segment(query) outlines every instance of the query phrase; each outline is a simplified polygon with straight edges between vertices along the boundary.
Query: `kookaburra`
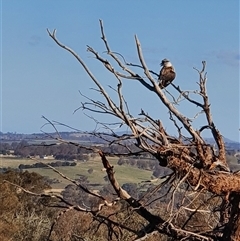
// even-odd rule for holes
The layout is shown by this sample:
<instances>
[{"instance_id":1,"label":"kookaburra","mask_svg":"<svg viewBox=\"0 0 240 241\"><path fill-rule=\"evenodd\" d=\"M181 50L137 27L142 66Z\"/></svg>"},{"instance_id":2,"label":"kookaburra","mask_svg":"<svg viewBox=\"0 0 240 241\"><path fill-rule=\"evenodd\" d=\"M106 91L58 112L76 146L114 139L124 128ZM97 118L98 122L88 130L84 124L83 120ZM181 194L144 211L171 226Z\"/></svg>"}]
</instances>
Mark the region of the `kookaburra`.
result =
<instances>
[{"instance_id":1,"label":"kookaburra","mask_svg":"<svg viewBox=\"0 0 240 241\"><path fill-rule=\"evenodd\" d=\"M159 82L159 86L161 89L164 88L170 84L175 78L176 74L173 66L169 60L167 59L163 59L161 63L162 69L160 70L159 79L158 77Z\"/></svg>"}]
</instances>

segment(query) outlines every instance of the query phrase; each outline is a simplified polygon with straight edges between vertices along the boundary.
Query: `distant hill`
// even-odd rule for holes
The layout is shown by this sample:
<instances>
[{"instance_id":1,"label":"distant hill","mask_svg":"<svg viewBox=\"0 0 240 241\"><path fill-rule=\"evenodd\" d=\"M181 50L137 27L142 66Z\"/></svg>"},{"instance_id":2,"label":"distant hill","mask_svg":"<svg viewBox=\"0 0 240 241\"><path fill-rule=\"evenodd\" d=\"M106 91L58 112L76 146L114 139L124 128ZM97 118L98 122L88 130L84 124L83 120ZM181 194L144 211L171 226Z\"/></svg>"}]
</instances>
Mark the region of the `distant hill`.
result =
<instances>
[{"instance_id":1,"label":"distant hill","mask_svg":"<svg viewBox=\"0 0 240 241\"><path fill-rule=\"evenodd\" d=\"M42 133L22 134L9 132L5 133L0 132L0 141L3 142L19 142L23 140L30 142L52 140L52 137L56 138L57 137L58 137L56 133L48 133L48 135ZM68 140L80 142L85 141L83 142L99 143L103 143L105 142L98 137L90 134L91 133L85 132L79 132L73 131L71 132L59 132L59 133L63 139ZM238 150L240 150L240 143L229 139L225 137L224 136L224 141L227 149ZM208 144L215 144L215 140L212 138L204 138ZM120 133L116 133L119 135L130 134L126 132L118 132ZM110 135L109 137L105 137L110 139L111 139Z\"/></svg>"},{"instance_id":2,"label":"distant hill","mask_svg":"<svg viewBox=\"0 0 240 241\"><path fill-rule=\"evenodd\" d=\"M225 143L229 143L240 144L239 142L231 140L225 137L223 137ZM210 144L215 143L215 142L214 138L210 137L212 138L203 138Z\"/></svg>"},{"instance_id":3,"label":"distant hill","mask_svg":"<svg viewBox=\"0 0 240 241\"><path fill-rule=\"evenodd\" d=\"M224 138L224 142L226 147L226 149L236 150L240 150L240 143L229 139L225 137L222 138ZM203 138L205 139L207 143L211 144L215 144L215 142L214 138Z\"/></svg>"}]
</instances>

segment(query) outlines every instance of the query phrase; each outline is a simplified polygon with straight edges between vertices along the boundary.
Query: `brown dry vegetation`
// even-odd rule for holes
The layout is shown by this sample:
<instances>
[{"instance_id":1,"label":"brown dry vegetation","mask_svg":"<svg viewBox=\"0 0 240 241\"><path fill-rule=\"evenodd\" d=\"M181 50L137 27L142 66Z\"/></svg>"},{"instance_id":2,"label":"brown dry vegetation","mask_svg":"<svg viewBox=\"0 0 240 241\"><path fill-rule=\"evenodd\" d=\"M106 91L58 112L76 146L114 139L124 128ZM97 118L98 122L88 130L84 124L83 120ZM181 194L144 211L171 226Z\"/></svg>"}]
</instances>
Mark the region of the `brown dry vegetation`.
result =
<instances>
[{"instance_id":1,"label":"brown dry vegetation","mask_svg":"<svg viewBox=\"0 0 240 241\"><path fill-rule=\"evenodd\" d=\"M23 192L22 189L12 185L12 184L16 184L27 189L37 193L41 193L45 189L49 187L45 182L43 177L36 173L31 173L27 172L21 173L13 171L9 171L3 174L0 174L0 201L1 205L0 210L0 234L1 240L32 240L36 241L41 240L46 240L47 235L49 231L51 223L51 220L53 220L53 214L44 208L39 201L39 199Z\"/></svg>"}]
</instances>

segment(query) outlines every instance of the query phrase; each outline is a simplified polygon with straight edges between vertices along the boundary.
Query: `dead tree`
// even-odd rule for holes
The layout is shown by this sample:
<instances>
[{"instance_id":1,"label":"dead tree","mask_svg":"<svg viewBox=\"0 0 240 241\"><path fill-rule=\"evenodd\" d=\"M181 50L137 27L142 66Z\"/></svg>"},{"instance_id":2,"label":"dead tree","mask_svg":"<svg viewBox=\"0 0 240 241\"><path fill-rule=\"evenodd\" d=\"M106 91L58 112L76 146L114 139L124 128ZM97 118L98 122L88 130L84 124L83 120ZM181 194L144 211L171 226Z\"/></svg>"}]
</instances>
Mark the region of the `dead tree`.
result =
<instances>
[{"instance_id":1,"label":"dead tree","mask_svg":"<svg viewBox=\"0 0 240 241\"><path fill-rule=\"evenodd\" d=\"M102 21L100 19L101 38L105 47L106 58L88 45L86 50L91 53L103 66L107 70L116 78L116 90L113 82L110 87L114 92L114 98L107 92L79 55L71 49L60 42L56 36L56 29L52 32L47 30L49 35L55 42L59 46L75 57L96 86L95 91L104 97L103 101L92 99L83 95L86 99L79 109L103 115L113 116L119 120L118 125L121 126L125 125L129 128L130 132L120 135L113 130L111 123L101 123L94 119L97 123L102 125L108 132L103 133L96 131L92 134L108 141L109 145L118 144L125 148L126 153L120 153L127 156L140 155L144 152L149 153L158 160L160 166L169 167L173 172L162 183L144 195L140 200L136 200L120 186L115 176L114 167L109 163L108 154L99 148L89 147L100 155L109 180L119 199L108 201L102 196L94 193L77 183L83 190L100 199L102 203L97 210L105 206L110 208L120 199L126 201L133 210L144 219L147 223L143 229L131 231L134 235L134 239L142 240L157 233L164 234L176 240L240 240L240 175L229 170L227 162L223 137L215 125L211 113L211 109L206 87L206 64L203 60L201 70L195 69L199 77L197 84L197 90L191 91L186 91L173 84L171 93L166 89L160 89L158 81L158 74L148 68L143 55L139 39L135 36L136 48L140 64L134 64L126 62L123 56L111 50L105 35ZM178 136L174 136L166 131L161 120L155 120L143 109L138 116L133 116L128 106L127 101L122 93L123 81L134 81L146 88L149 95L156 95L159 101L156 105L164 105L169 112L169 119L177 130ZM166 185L170 188L165 194L171 196L168 205L168 215L162 216L149 209L147 204L150 200L161 203L161 197L152 200L157 191ZM193 128L194 119L184 115L179 111L178 106L182 100L191 105L197 106L199 110L195 117L196 119L200 113L205 116L205 123L199 128ZM216 143L216 147L206 143L202 135L205 129L209 129ZM89 212L94 216L99 212L80 207L73 207L79 211ZM128 228L122 224L111 221L111 225L124 229ZM128 146L133 143L137 146L139 151L134 151ZM68 208L74 206L65 202ZM194 223L201 215L201 220ZM58 137L58 141L65 141ZM117 102L112 100L117 98ZM55 125L49 121L50 124Z\"/></svg>"},{"instance_id":2,"label":"dead tree","mask_svg":"<svg viewBox=\"0 0 240 241\"><path fill-rule=\"evenodd\" d=\"M105 35L102 21L100 19L101 38L105 46L107 57L103 57L91 47L87 45L87 50L114 76L117 82L115 92L118 99L118 103L110 96L79 55L59 41L56 36L56 29L52 32L48 31L49 36L62 48L69 52L75 57L97 87L96 91L104 97L105 101L100 101L86 97L87 101L82 103L81 110L113 116L119 120L119 125L127 125L131 133L119 135L107 123L101 123L109 132L112 138L108 145L117 144L124 146L126 150L125 155L137 155L130 149L128 144L134 142L140 151L148 152L158 160L160 165L169 167L174 172L167 178L166 183L172 183L170 190L172 196L171 201L171 214L168 219L151 213L144 204L144 200L136 200L121 188L115 177L113 168L107 159L107 154L101 150L97 150L100 155L110 181L119 198L124 200L142 217L149 222L145 229L146 235L155 232L163 233L177 240L240 240L240 212L239 208L240 194L240 176L230 172L227 162L223 137L215 125L211 113L210 104L206 87L206 64L203 60L201 70L195 69L199 77L198 89L193 91L186 91L172 84L176 92L172 93L160 88L157 80L158 74L148 68L143 55L139 39L135 35L135 41L140 65L127 63L121 55L111 50ZM178 137L174 137L164 129L164 124L159 120L155 120L142 109L139 116L132 116L122 92L123 80L134 81L144 86L149 94L158 96L159 104L165 105L169 112L169 117L178 132ZM200 127L195 129L192 124L194 120L182 114L177 107L181 100L186 100L188 104L197 106L200 110L195 119L200 113L205 116L206 122ZM201 230L201 226L189 228L187 225L196 213L201 211L210 213L208 216L209 220L214 217L214 222ZM211 208L202 203L198 207L190 205L202 195L208 196L209 202L219 199ZM185 193L178 211L174 207L174 196L179 189L184 189ZM210 129L216 144L216 148L206 142L202 136L203 130ZM182 226L174 221L183 210L185 211L185 222ZM96 132L92 133L103 138L108 134ZM192 194L192 198L186 197ZM149 192L146 196L151 195Z\"/></svg>"}]
</instances>

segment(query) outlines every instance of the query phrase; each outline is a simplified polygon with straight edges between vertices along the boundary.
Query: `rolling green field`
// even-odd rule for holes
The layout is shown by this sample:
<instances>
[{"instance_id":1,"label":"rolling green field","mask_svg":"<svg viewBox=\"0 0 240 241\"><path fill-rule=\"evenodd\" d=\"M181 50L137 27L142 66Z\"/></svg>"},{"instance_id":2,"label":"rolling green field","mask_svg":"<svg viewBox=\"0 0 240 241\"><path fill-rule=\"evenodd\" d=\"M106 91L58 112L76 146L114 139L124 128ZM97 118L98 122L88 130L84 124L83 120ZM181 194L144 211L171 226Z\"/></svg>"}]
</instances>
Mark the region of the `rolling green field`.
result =
<instances>
[{"instance_id":1,"label":"rolling green field","mask_svg":"<svg viewBox=\"0 0 240 241\"><path fill-rule=\"evenodd\" d=\"M92 184L98 184L102 185L107 183L104 179L104 176L106 176L106 172L103 168L101 160L98 156L95 158L86 162L78 161L76 166L68 166L55 168L68 177L74 179L78 178L78 175L83 175L88 177L88 181ZM143 181L149 180L151 179L152 171L144 170L138 168L134 166L126 165L122 165L120 166L117 164L118 158L114 157L115 158L109 158L110 164L114 166L115 174L118 181L121 185L125 183L139 183ZM52 187L57 189L62 188L71 183L60 176L50 168L31 168L26 170L30 172L36 172L43 176L46 176L52 179L56 179L60 181L60 183L53 184ZM33 164L37 162L36 160L26 159L21 159L5 157L0 157L0 167L10 167L15 168L22 164ZM40 162L47 163L52 162L57 160L42 160L41 158ZM93 171L91 174L87 172L91 167Z\"/></svg>"}]
</instances>

